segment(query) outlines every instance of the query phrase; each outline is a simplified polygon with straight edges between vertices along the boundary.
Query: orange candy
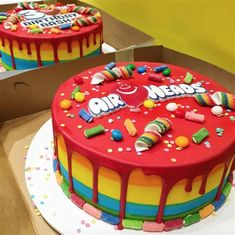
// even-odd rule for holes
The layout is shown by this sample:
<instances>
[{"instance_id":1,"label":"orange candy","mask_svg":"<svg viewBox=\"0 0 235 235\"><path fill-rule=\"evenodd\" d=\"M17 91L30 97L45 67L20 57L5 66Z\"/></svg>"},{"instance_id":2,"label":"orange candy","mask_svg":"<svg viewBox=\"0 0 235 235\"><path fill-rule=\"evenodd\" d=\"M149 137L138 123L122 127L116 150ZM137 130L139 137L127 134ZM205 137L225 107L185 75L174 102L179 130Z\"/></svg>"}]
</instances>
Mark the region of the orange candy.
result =
<instances>
[{"instance_id":1,"label":"orange candy","mask_svg":"<svg viewBox=\"0 0 235 235\"><path fill-rule=\"evenodd\" d=\"M60 107L65 110L69 109L70 107L71 109L72 103L71 101L67 99L63 99L60 103Z\"/></svg>"},{"instance_id":2,"label":"orange candy","mask_svg":"<svg viewBox=\"0 0 235 235\"><path fill-rule=\"evenodd\" d=\"M72 28L72 31L79 31L80 29L80 27L78 26L72 26L71 30Z\"/></svg>"},{"instance_id":3,"label":"orange candy","mask_svg":"<svg viewBox=\"0 0 235 235\"><path fill-rule=\"evenodd\" d=\"M189 144L189 139L187 137L183 136L178 136L175 140L175 144L179 147L184 148L188 146Z\"/></svg>"}]
</instances>

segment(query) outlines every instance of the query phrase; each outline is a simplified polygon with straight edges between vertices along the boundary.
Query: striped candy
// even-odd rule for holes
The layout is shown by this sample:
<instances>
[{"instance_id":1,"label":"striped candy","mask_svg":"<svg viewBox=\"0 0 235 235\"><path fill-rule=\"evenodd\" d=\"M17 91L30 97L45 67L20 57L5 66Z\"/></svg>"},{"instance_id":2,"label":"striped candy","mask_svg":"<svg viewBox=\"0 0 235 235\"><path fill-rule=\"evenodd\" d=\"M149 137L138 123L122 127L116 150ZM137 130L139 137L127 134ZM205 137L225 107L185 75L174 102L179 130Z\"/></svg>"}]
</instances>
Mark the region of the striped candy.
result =
<instances>
[{"instance_id":1,"label":"striped candy","mask_svg":"<svg viewBox=\"0 0 235 235\"><path fill-rule=\"evenodd\" d=\"M160 139L161 137L160 133L163 134L170 129L171 125L171 123L168 119L164 118L158 118L148 124L147 125L144 130L144 133L139 137L135 143L135 148L137 152L139 152L147 150L154 146Z\"/></svg>"},{"instance_id":2,"label":"striped candy","mask_svg":"<svg viewBox=\"0 0 235 235\"><path fill-rule=\"evenodd\" d=\"M73 6L71 7L70 7L69 11L71 12L75 12L81 14L91 15L95 15L99 13L100 12L96 9L88 7L80 6Z\"/></svg>"},{"instance_id":3,"label":"striped candy","mask_svg":"<svg viewBox=\"0 0 235 235\"><path fill-rule=\"evenodd\" d=\"M89 17L78 18L80 19L75 19L72 24L73 26L77 26L82 27L91 25L97 23L98 20L96 16L87 16Z\"/></svg>"},{"instance_id":4,"label":"striped candy","mask_svg":"<svg viewBox=\"0 0 235 235\"><path fill-rule=\"evenodd\" d=\"M232 94L218 91L211 95L207 93L203 94L196 94L195 97L196 100L200 105L205 106L210 106L221 105L225 108L232 109L230 110L235 110L235 96Z\"/></svg>"},{"instance_id":5,"label":"striped candy","mask_svg":"<svg viewBox=\"0 0 235 235\"><path fill-rule=\"evenodd\" d=\"M132 70L129 68L125 66L121 66L123 67L116 67L111 70L105 70L97 73L92 76L92 79L91 84L96 85L104 82L105 81L109 82L120 78L128 78L132 76L133 74Z\"/></svg>"},{"instance_id":6,"label":"striped candy","mask_svg":"<svg viewBox=\"0 0 235 235\"><path fill-rule=\"evenodd\" d=\"M31 3L25 2L19 2L16 8L17 9L22 10L33 9L37 8L38 4L34 2L29 2Z\"/></svg>"}]
</instances>

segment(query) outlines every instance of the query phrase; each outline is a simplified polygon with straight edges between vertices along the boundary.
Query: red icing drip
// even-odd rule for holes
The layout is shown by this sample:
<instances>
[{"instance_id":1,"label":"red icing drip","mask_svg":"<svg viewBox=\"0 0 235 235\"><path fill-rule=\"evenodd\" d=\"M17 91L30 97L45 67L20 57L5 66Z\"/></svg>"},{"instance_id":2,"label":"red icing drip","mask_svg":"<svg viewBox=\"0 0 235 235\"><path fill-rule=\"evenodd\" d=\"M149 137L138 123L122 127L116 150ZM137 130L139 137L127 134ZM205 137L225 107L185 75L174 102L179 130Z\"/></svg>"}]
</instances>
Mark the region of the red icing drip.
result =
<instances>
[{"instance_id":1,"label":"red icing drip","mask_svg":"<svg viewBox=\"0 0 235 235\"><path fill-rule=\"evenodd\" d=\"M18 43L18 48L21 52L23 50L22 43L20 40Z\"/></svg>"},{"instance_id":2,"label":"red icing drip","mask_svg":"<svg viewBox=\"0 0 235 235\"><path fill-rule=\"evenodd\" d=\"M215 201L218 201L220 198L222 191L222 189L224 181L229 165L231 161L231 158L230 160L225 162L225 165L223 173L218 189L215 199Z\"/></svg>"},{"instance_id":3,"label":"red icing drip","mask_svg":"<svg viewBox=\"0 0 235 235\"><path fill-rule=\"evenodd\" d=\"M36 43L35 44L36 48L36 52L37 56L38 67L41 67L42 65L41 57L40 48L40 44Z\"/></svg>"},{"instance_id":4,"label":"red icing drip","mask_svg":"<svg viewBox=\"0 0 235 235\"><path fill-rule=\"evenodd\" d=\"M69 41L67 43L67 52L70 53L72 52L72 43L73 42Z\"/></svg>"},{"instance_id":5,"label":"red icing drip","mask_svg":"<svg viewBox=\"0 0 235 235\"><path fill-rule=\"evenodd\" d=\"M57 50L58 46L57 43L53 43L55 44L52 44L53 48L54 62L57 63L59 62L58 54Z\"/></svg>"},{"instance_id":6,"label":"red icing drip","mask_svg":"<svg viewBox=\"0 0 235 235\"><path fill-rule=\"evenodd\" d=\"M86 47L89 47L90 43L89 45L89 37L90 36L86 37Z\"/></svg>"},{"instance_id":7,"label":"red icing drip","mask_svg":"<svg viewBox=\"0 0 235 235\"><path fill-rule=\"evenodd\" d=\"M93 36L93 43L95 46L97 42L96 41L96 33L94 33Z\"/></svg>"},{"instance_id":8,"label":"red icing drip","mask_svg":"<svg viewBox=\"0 0 235 235\"><path fill-rule=\"evenodd\" d=\"M29 55L31 55L32 54L30 46L30 42L28 43L26 43L27 53Z\"/></svg>"},{"instance_id":9,"label":"red icing drip","mask_svg":"<svg viewBox=\"0 0 235 235\"><path fill-rule=\"evenodd\" d=\"M124 228L122 224L122 219L118 225L117 226L118 231L119 230L123 230Z\"/></svg>"},{"instance_id":10,"label":"red icing drip","mask_svg":"<svg viewBox=\"0 0 235 235\"><path fill-rule=\"evenodd\" d=\"M93 196L92 201L95 203L99 202L98 201L98 177L99 167L97 165L93 165Z\"/></svg>"},{"instance_id":11,"label":"red icing drip","mask_svg":"<svg viewBox=\"0 0 235 235\"><path fill-rule=\"evenodd\" d=\"M192 190L192 188L193 178L189 178L188 177L187 182L185 186L185 191L187 192L191 192Z\"/></svg>"},{"instance_id":12,"label":"red icing drip","mask_svg":"<svg viewBox=\"0 0 235 235\"><path fill-rule=\"evenodd\" d=\"M13 69L17 69L16 68L14 57L13 46L12 44L13 44L11 40L10 42L10 46L9 44L11 57L12 67Z\"/></svg>"},{"instance_id":13,"label":"red icing drip","mask_svg":"<svg viewBox=\"0 0 235 235\"><path fill-rule=\"evenodd\" d=\"M3 37L2 40L2 47L5 47L5 42Z\"/></svg>"},{"instance_id":14,"label":"red icing drip","mask_svg":"<svg viewBox=\"0 0 235 235\"><path fill-rule=\"evenodd\" d=\"M162 223L163 213L164 215L164 210L166 203L168 194L170 191L172 187L172 186L176 183L172 181L172 182L162 179L162 190L160 200L159 206L157 214L156 221L158 223Z\"/></svg>"},{"instance_id":15,"label":"red icing drip","mask_svg":"<svg viewBox=\"0 0 235 235\"><path fill-rule=\"evenodd\" d=\"M206 185L208 177L208 175L209 171L208 173L202 176L202 181L201 186L199 192L200 194L204 194L205 193Z\"/></svg>"},{"instance_id":16,"label":"red icing drip","mask_svg":"<svg viewBox=\"0 0 235 235\"><path fill-rule=\"evenodd\" d=\"M67 155L68 161L68 167L69 181L69 190L71 193L74 192L72 177L72 152L69 152L67 148L67 152L68 156Z\"/></svg>"},{"instance_id":17,"label":"red icing drip","mask_svg":"<svg viewBox=\"0 0 235 235\"><path fill-rule=\"evenodd\" d=\"M78 40L80 52L80 58L84 57L83 56L83 44L82 39L80 39Z\"/></svg>"},{"instance_id":18,"label":"red icing drip","mask_svg":"<svg viewBox=\"0 0 235 235\"><path fill-rule=\"evenodd\" d=\"M119 217L120 219L124 219L125 217L126 202L127 192L128 182L129 176L129 172L127 172L121 175L121 187L120 204L120 212Z\"/></svg>"}]
</instances>

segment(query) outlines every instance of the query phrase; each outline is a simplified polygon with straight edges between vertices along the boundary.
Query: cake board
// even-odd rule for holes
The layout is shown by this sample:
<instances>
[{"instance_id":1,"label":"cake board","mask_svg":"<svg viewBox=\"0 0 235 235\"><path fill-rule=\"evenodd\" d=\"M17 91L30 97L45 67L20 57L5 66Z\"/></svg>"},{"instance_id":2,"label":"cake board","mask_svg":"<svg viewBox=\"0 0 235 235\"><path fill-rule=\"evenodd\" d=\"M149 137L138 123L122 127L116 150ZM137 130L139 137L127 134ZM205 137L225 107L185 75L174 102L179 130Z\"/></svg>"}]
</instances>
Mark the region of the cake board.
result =
<instances>
[{"instance_id":1,"label":"cake board","mask_svg":"<svg viewBox=\"0 0 235 235\"><path fill-rule=\"evenodd\" d=\"M157 234L148 232L131 230L125 229L121 231L119 230L115 230L113 226L102 221L94 218L80 209L69 199L65 195L56 181L53 169L53 140L52 123L50 118L38 131L32 141L28 151L25 166L25 178L27 187L31 198L35 206L39 211L44 219L57 231L62 234L71 234L110 235L116 235L120 234L125 235L131 234L148 235ZM222 208L207 218L191 226L169 232L167 233L176 235L193 234L211 234L216 235L218 234L231 235L235 234L235 193L233 189L228 200Z\"/></svg>"}]
</instances>

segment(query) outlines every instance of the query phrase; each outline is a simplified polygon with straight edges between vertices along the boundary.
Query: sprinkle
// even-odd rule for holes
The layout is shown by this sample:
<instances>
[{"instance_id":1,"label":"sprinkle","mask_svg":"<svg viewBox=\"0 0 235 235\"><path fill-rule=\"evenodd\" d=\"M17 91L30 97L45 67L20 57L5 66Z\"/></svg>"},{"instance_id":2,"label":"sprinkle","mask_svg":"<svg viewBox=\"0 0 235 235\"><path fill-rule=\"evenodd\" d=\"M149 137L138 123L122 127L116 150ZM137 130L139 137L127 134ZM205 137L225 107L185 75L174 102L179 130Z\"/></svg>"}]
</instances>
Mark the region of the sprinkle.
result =
<instances>
[{"instance_id":1,"label":"sprinkle","mask_svg":"<svg viewBox=\"0 0 235 235\"><path fill-rule=\"evenodd\" d=\"M138 156L142 156L142 153L141 152L137 152L137 154Z\"/></svg>"},{"instance_id":2,"label":"sprinkle","mask_svg":"<svg viewBox=\"0 0 235 235\"><path fill-rule=\"evenodd\" d=\"M233 121L235 121L235 117L234 116L230 116L230 120Z\"/></svg>"},{"instance_id":3,"label":"sprinkle","mask_svg":"<svg viewBox=\"0 0 235 235\"><path fill-rule=\"evenodd\" d=\"M110 147L107 151L108 153L112 153L113 151Z\"/></svg>"},{"instance_id":4,"label":"sprinkle","mask_svg":"<svg viewBox=\"0 0 235 235\"><path fill-rule=\"evenodd\" d=\"M175 144L175 141L171 140L170 143L171 144L173 144L171 145Z\"/></svg>"},{"instance_id":5,"label":"sprinkle","mask_svg":"<svg viewBox=\"0 0 235 235\"><path fill-rule=\"evenodd\" d=\"M164 148L164 150L165 152L169 152L169 149L168 148Z\"/></svg>"},{"instance_id":6,"label":"sprinkle","mask_svg":"<svg viewBox=\"0 0 235 235\"><path fill-rule=\"evenodd\" d=\"M91 226L89 225L91 224L87 223L84 225L88 228Z\"/></svg>"},{"instance_id":7,"label":"sprinkle","mask_svg":"<svg viewBox=\"0 0 235 235\"><path fill-rule=\"evenodd\" d=\"M127 147L126 150L128 152L130 152L132 149L129 147Z\"/></svg>"},{"instance_id":8,"label":"sprinkle","mask_svg":"<svg viewBox=\"0 0 235 235\"><path fill-rule=\"evenodd\" d=\"M171 158L171 162L176 163L178 161L174 158Z\"/></svg>"},{"instance_id":9,"label":"sprinkle","mask_svg":"<svg viewBox=\"0 0 235 235\"><path fill-rule=\"evenodd\" d=\"M78 125L77 128L80 129L83 127L82 125Z\"/></svg>"},{"instance_id":10,"label":"sprinkle","mask_svg":"<svg viewBox=\"0 0 235 235\"><path fill-rule=\"evenodd\" d=\"M169 144L169 141L168 140L164 140L164 142L165 144Z\"/></svg>"},{"instance_id":11,"label":"sprinkle","mask_svg":"<svg viewBox=\"0 0 235 235\"><path fill-rule=\"evenodd\" d=\"M226 112L224 115L227 116L230 114Z\"/></svg>"},{"instance_id":12,"label":"sprinkle","mask_svg":"<svg viewBox=\"0 0 235 235\"><path fill-rule=\"evenodd\" d=\"M197 109L193 109L193 112L197 112L198 110Z\"/></svg>"},{"instance_id":13,"label":"sprinkle","mask_svg":"<svg viewBox=\"0 0 235 235\"><path fill-rule=\"evenodd\" d=\"M121 116L117 116L116 119L119 119L117 120L121 119Z\"/></svg>"},{"instance_id":14,"label":"sprinkle","mask_svg":"<svg viewBox=\"0 0 235 235\"><path fill-rule=\"evenodd\" d=\"M146 115L149 113L146 111L143 113Z\"/></svg>"},{"instance_id":15,"label":"sprinkle","mask_svg":"<svg viewBox=\"0 0 235 235\"><path fill-rule=\"evenodd\" d=\"M172 134L168 134L167 136L168 138L172 138L173 137Z\"/></svg>"},{"instance_id":16,"label":"sprinkle","mask_svg":"<svg viewBox=\"0 0 235 235\"><path fill-rule=\"evenodd\" d=\"M175 115L173 114L170 115L172 116L170 117L175 118Z\"/></svg>"},{"instance_id":17,"label":"sprinkle","mask_svg":"<svg viewBox=\"0 0 235 235\"><path fill-rule=\"evenodd\" d=\"M167 147L170 148L173 146L171 144L167 144Z\"/></svg>"},{"instance_id":18,"label":"sprinkle","mask_svg":"<svg viewBox=\"0 0 235 235\"><path fill-rule=\"evenodd\" d=\"M60 96L64 96L65 94L64 93L60 93Z\"/></svg>"},{"instance_id":19,"label":"sprinkle","mask_svg":"<svg viewBox=\"0 0 235 235\"><path fill-rule=\"evenodd\" d=\"M114 122L114 120L112 119L108 119L108 123L110 123L110 124Z\"/></svg>"},{"instance_id":20,"label":"sprinkle","mask_svg":"<svg viewBox=\"0 0 235 235\"><path fill-rule=\"evenodd\" d=\"M63 123L60 124L61 127L65 127L66 125Z\"/></svg>"},{"instance_id":21,"label":"sprinkle","mask_svg":"<svg viewBox=\"0 0 235 235\"><path fill-rule=\"evenodd\" d=\"M29 149L29 146L27 145L23 148L28 149Z\"/></svg>"},{"instance_id":22,"label":"sprinkle","mask_svg":"<svg viewBox=\"0 0 235 235\"><path fill-rule=\"evenodd\" d=\"M181 147L176 147L177 152L178 151L183 150L183 148Z\"/></svg>"},{"instance_id":23,"label":"sprinkle","mask_svg":"<svg viewBox=\"0 0 235 235\"><path fill-rule=\"evenodd\" d=\"M119 147L118 150L118 152L123 152L123 148Z\"/></svg>"}]
</instances>

